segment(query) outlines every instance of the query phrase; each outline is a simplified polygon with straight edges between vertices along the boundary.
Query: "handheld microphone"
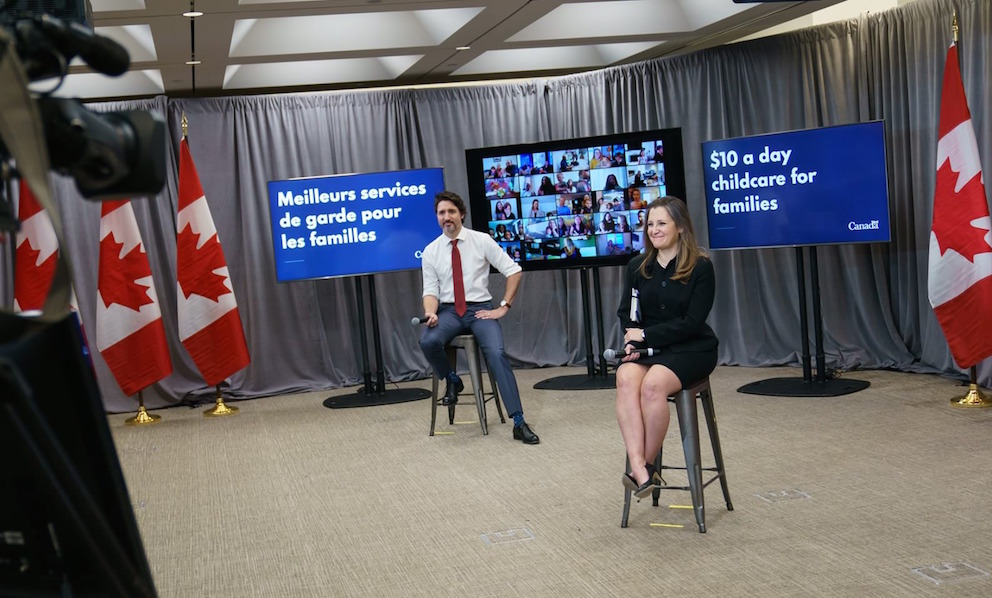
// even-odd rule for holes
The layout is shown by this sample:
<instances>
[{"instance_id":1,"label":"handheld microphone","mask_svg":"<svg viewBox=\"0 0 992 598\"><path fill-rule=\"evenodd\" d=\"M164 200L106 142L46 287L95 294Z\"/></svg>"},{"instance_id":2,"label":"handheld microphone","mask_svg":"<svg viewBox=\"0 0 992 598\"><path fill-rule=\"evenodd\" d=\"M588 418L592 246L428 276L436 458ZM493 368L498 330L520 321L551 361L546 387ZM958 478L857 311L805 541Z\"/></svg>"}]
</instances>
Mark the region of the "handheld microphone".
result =
<instances>
[{"instance_id":1,"label":"handheld microphone","mask_svg":"<svg viewBox=\"0 0 992 598\"><path fill-rule=\"evenodd\" d=\"M410 322L414 326L427 322L430 319L426 317L413 317Z\"/></svg>"},{"instance_id":2,"label":"handheld microphone","mask_svg":"<svg viewBox=\"0 0 992 598\"><path fill-rule=\"evenodd\" d=\"M612 360L619 357L621 358L627 354L624 349L618 350L610 349L606 349L603 354L603 357L607 360ZM653 356L657 350L653 348L641 348L639 349L632 349L629 353L649 356Z\"/></svg>"}]
</instances>

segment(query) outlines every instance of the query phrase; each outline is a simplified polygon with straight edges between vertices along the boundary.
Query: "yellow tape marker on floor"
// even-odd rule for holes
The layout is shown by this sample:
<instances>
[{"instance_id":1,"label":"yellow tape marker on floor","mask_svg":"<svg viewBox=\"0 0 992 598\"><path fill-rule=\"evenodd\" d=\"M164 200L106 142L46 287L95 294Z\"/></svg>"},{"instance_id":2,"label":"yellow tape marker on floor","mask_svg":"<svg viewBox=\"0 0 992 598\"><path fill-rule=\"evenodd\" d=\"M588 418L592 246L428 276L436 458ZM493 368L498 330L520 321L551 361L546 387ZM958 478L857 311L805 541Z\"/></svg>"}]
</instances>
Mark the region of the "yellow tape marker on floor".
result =
<instances>
[{"instance_id":1,"label":"yellow tape marker on floor","mask_svg":"<svg viewBox=\"0 0 992 598\"><path fill-rule=\"evenodd\" d=\"M650 523L649 525L652 527L656 527L677 528L682 528L685 526L680 524L657 523Z\"/></svg>"},{"instance_id":2,"label":"yellow tape marker on floor","mask_svg":"<svg viewBox=\"0 0 992 598\"><path fill-rule=\"evenodd\" d=\"M452 422L456 425L459 425L474 424L478 423L477 420L473 420L469 421L456 421Z\"/></svg>"},{"instance_id":3,"label":"yellow tape marker on floor","mask_svg":"<svg viewBox=\"0 0 992 598\"><path fill-rule=\"evenodd\" d=\"M693 509L693 505L668 505L668 508L673 509Z\"/></svg>"},{"instance_id":4,"label":"yellow tape marker on floor","mask_svg":"<svg viewBox=\"0 0 992 598\"><path fill-rule=\"evenodd\" d=\"M453 431L435 431L435 435L452 435L456 433Z\"/></svg>"}]
</instances>

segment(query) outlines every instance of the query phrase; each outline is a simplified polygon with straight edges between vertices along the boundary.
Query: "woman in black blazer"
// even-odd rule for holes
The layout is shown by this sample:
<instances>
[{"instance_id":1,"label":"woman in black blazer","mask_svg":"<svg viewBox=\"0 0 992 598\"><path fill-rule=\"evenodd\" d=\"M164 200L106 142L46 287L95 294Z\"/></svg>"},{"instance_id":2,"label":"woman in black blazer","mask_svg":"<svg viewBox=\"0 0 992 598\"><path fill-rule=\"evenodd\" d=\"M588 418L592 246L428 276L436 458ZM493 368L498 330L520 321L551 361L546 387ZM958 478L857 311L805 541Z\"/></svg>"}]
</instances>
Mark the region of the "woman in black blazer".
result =
<instances>
[{"instance_id":1,"label":"woman in black blazer","mask_svg":"<svg viewBox=\"0 0 992 598\"><path fill-rule=\"evenodd\" d=\"M667 195L650 203L647 212L645 252L630 261L626 269L625 286L617 312L624 330L625 354L617 370L617 418L630 462L631 472L622 477L623 484L639 498L649 495L656 485L657 475L653 463L667 432L670 416L667 398L708 376L716 366L718 340L706 321L714 302L715 278L713 267L704 250L698 246L686 205L681 199ZM653 356L641 355L631 351L646 348L654 349Z\"/></svg>"}]
</instances>

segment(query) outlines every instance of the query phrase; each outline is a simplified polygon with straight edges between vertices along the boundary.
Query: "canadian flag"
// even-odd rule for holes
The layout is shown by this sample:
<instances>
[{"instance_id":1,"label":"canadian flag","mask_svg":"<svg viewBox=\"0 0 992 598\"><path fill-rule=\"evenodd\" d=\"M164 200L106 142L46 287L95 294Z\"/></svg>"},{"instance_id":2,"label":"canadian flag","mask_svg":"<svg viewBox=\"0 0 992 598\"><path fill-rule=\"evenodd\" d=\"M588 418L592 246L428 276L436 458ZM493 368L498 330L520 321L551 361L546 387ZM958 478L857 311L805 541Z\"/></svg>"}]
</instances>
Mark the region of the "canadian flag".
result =
<instances>
[{"instance_id":1,"label":"canadian flag","mask_svg":"<svg viewBox=\"0 0 992 598\"><path fill-rule=\"evenodd\" d=\"M179 201L177 219L177 249L178 319L180 338L209 386L215 386L235 372L247 366L250 359L234 292L225 258L217 233L187 142L184 137L180 147L179 182Z\"/></svg>"},{"instance_id":2,"label":"canadian flag","mask_svg":"<svg viewBox=\"0 0 992 598\"><path fill-rule=\"evenodd\" d=\"M992 338L987 327L992 320L992 222L986 197L976 139L960 73L956 45L952 44L947 54L942 90L937 151L937 167L932 229L930 237L928 295L955 361L961 368L969 368L992 354Z\"/></svg>"},{"instance_id":3,"label":"canadian flag","mask_svg":"<svg viewBox=\"0 0 992 598\"><path fill-rule=\"evenodd\" d=\"M57 239L50 219L37 202L26 183L21 179L19 190L18 217L21 227L16 236L16 243L14 281L14 311L19 312L38 310L42 308L54 275L59 247Z\"/></svg>"},{"instance_id":4,"label":"canadian flag","mask_svg":"<svg viewBox=\"0 0 992 598\"><path fill-rule=\"evenodd\" d=\"M100 226L100 245L96 323L96 337L97 347L124 393L130 395L169 375L172 370L161 313L151 271L131 204L128 200L102 201L102 216Z\"/></svg>"},{"instance_id":5,"label":"canadian flag","mask_svg":"<svg viewBox=\"0 0 992 598\"><path fill-rule=\"evenodd\" d=\"M22 312L42 309L54 276L59 247L56 235L48 214L44 212L25 181L21 179L19 188L18 213L20 228L16 236L16 244L14 274L14 312ZM70 308L74 311L79 312L74 290L70 298Z\"/></svg>"}]
</instances>

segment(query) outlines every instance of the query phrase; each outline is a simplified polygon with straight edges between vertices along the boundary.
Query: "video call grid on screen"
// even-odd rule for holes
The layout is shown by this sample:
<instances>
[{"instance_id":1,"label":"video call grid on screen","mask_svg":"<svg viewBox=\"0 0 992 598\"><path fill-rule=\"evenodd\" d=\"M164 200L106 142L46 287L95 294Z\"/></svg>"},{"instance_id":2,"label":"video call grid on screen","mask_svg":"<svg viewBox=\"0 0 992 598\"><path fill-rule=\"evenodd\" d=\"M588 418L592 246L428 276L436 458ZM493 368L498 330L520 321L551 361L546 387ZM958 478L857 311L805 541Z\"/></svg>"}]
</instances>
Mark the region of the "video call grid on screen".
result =
<instances>
[{"instance_id":1,"label":"video call grid on screen","mask_svg":"<svg viewBox=\"0 0 992 598\"><path fill-rule=\"evenodd\" d=\"M473 229L489 233L523 269L534 270L623 264L643 249L647 204L664 195L685 196L681 129L660 130L548 142L466 150Z\"/></svg>"}]
</instances>

